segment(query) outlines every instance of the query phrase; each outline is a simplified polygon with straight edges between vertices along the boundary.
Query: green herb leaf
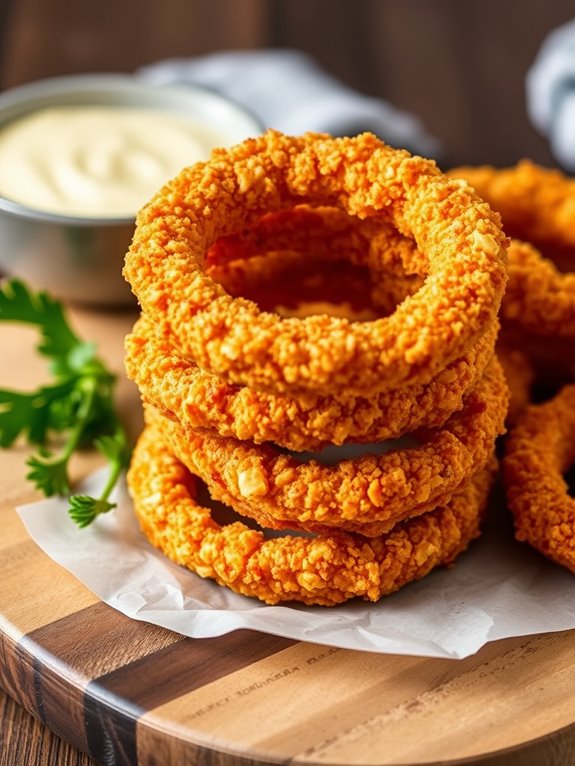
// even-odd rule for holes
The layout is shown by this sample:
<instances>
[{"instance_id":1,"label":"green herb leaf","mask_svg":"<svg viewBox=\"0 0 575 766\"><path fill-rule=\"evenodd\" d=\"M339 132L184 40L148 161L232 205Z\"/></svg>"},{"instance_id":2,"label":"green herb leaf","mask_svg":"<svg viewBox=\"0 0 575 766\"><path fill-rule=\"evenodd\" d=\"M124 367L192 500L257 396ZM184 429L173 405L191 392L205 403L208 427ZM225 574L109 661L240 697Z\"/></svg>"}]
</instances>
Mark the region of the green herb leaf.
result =
<instances>
[{"instance_id":1,"label":"green herb leaf","mask_svg":"<svg viewBox=\"0 0 575 766\"><path fill-rule=\"evenodd\" d=\"M0 290L0 321L11 321L34 325L40 329L42 336L37 349L43 355L54 358L64 357L75 347L82 343L72 331L65 317L62 304L44 292L32 293L23 282L14 278L3 283Z\"/></svg>"},{"instance_id":2,"label":"green herb leaf","mask_svg":"<svg viewBox=\"0 0 575 766\"><path fill-rule=\"evenodd\" d=\"M69 383L40 387L36 392L24 393L0 389L0 447L5 448L11 446L20 435L25 436L30 444L43 444L46 440L47 429L61 430L64 425L63 418L58 416L57 409L60 403L68 400L71 395L73 386Z\"/></svg>"},{"instance_id":3,"label":"green herb leaf","mask_svg":"<svg viewBox=\"0 0 575 766\"><path fill-rule=\"evenodd\" d=\"M42 386L30 394L0 389L0 447L10 447L21 435L40 447L28 461L29 469L28 478L47 496L69 494L68 463L74 452L87 444L95 446L106 458L110 466L110 475L100 498L95 499L81 495L70 498L70 514L80 526L85 526L100 514L115 507L108 499L122 471L128 465L130 452L126 435L114 407L114 391L115 377L97 356L94 344L82 341L70 328L61 304L44 292L33 293L20 280L11 280L0 285L0 321L14 321L36 326L41 331L41 340L37 348L40 353L49 358L54 379L51 385ZM47 448L51 434L62 434L63 444L59 454L54 455Z\"/></svg>"},{"instance_id":4,"label":"green herb leaf","mask_svg":"<svg viewBox=\"0 0 575 766\"><path fill-rule=\"evenodd\" d=\"M26 478L33 482L37 489L49 497L56 495L64 496L70 492L70 486L67 473L67 458L45 458L37 455L31 457L27 460L27 464L31 469L28 473Z\"/></svg>"},{"instance_id":5,"label":"green herb leaf","mask_svg":"<svg viewBox=\"0 0 575 766\"><path fill-rule=\"evenodd\" d=\"M0 392L0 447L5 448L11 446L21 434L27 434L34 425L37 419L37 409L34 405L35 394L27 394L5 390ZM40 428L40 432L46 429Z\"/></svg>"},{"instance_id":6,"label":"green herb leaf","mask_svg":"<svg viewBox=\"0 0 575 766\"><path fill-rule=\"evenodd\" d=\"M98 515L108 512L114 508L116 504L100 499L95 499L86 495L72 495L69 500L68 512L73 521L81 528L87 527L95 520Z\"/></svg>"}]
</instances>

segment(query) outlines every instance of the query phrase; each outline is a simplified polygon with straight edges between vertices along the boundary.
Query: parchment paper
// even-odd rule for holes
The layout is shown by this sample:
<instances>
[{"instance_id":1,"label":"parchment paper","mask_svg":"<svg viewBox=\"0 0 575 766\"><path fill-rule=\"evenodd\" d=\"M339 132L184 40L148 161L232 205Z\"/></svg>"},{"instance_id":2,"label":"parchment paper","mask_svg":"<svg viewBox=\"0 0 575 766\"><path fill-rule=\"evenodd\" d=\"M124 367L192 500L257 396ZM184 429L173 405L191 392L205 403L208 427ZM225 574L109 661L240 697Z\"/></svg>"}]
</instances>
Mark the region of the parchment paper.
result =
<instances>
[{"instance_id":1,"label":"parchment paper","mask_svg":"<svg viewBox=\"0 0 575 766\"><path fill-rule=\"evenodd\" d=\"M502 638L575 628L575 577L528 548L514 541L510 522L494 502L483 536L459 557L453 568L436 571L375 604L359 601L331 608L296 606L269 606L203 579L174 564L148 544L139 531L124 484L118 489L118 508L99 518L90 528L79 530L67 515L65 499L50 499L16 509L29 533L44 552L78 578L103 601L132 618L159 625L194 638L216 636L241 628L342 648L392 654L463 658L477 652L486 642ZM105 482L105 470L90 476L78 491L96 495Z\"/></svg>"}]
</instances>

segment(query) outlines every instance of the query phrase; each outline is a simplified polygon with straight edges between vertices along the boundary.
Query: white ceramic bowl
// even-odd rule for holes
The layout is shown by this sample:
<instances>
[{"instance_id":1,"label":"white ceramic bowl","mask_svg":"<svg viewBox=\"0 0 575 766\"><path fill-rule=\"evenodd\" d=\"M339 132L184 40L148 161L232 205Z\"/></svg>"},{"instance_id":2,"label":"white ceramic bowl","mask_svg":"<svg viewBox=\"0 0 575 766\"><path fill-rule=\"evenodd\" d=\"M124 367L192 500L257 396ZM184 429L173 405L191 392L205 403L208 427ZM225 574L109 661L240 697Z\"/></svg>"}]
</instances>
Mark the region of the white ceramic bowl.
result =
<instances>
[{"instance_id":1,"label":"white ceramic bowl","mask_svg":"<svg viewBox=\"0 0 575 766\"><path fill-rule=\"evenodd\" d=\"M0 272L26 280L30 285L47 290L56 297L71 302L112 306L127 304L133 299L121 275L124 255L129 246L134 228L134 217L102 218L54 214L29 207L0 195ZM145 107L187 115L222 133L228 146L262 132L262 127L256 118L234 102L205 89L188 86L154 86L125 75L77 75L38 81L0 93L0 130L11 121L47 107L80 105Z\"/></svg>"}]
</instances>

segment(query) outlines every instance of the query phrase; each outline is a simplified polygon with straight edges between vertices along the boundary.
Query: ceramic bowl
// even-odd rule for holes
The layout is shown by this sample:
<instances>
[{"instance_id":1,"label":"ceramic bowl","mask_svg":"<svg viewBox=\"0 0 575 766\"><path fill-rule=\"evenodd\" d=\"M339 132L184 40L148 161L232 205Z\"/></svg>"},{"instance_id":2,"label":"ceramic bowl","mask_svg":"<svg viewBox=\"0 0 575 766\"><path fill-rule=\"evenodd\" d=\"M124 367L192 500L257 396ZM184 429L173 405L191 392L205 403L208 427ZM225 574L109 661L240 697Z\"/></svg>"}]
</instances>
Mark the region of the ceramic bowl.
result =
<instances>
[{"instance_id":1,"label":"ceramic bowl","mask_svg":"<svg viewBox=\"0 0 575 766\"><path fill-rule=\"evenodd\" d=\"M33 287L44 289L64 301L105 306L125 305L134 300L121 274L124 255L130 245L136 215L107 218L57 214L33 208L0 195L0 273L21 278ZM78 75L39 81L0 93L0 130L14 120L46 107L82 105L142 107L180 113L211 127L230 145L262 132L262 127L256 118L236 103L203 88L187 86L154 86L125 75Z\"/></svg>"}]
</instances>

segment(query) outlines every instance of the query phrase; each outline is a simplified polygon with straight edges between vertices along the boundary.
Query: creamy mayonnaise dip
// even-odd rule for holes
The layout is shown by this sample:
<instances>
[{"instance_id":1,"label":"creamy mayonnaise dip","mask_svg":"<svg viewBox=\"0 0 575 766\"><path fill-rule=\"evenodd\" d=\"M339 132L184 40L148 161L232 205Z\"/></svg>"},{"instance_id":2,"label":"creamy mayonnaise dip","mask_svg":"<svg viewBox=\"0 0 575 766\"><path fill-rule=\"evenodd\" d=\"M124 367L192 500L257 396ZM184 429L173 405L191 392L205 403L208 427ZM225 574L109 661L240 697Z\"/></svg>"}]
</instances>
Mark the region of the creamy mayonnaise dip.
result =
<instances>
[{"instance_id":1,"label":"creamy mayonnaise dip","mask_svg":"<svg viewBox=\"0 0 575 766\"><path fill-rule=\"evenodd\" d=\"M207 158L212 147L225 144L225 136L211 128L182 114L147 108L103 106L71 106L42 109L10 123L0 130L0 195L38 210L72 216L107 218L130 217L159 190L161 186L185 166Z\"/></svg>"}]
</instances>

